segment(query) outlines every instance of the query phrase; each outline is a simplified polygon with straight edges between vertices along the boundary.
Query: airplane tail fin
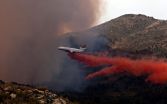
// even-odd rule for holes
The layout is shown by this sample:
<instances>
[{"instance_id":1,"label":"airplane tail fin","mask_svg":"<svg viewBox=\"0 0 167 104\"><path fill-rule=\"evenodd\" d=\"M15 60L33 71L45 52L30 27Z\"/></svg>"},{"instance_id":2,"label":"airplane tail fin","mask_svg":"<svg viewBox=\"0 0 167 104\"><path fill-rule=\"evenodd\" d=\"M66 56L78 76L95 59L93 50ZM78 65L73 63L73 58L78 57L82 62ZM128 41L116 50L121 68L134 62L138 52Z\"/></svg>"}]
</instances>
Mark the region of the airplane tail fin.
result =
<instances>
[{"instance_id":1,"label":"airplane tail fin","mask_svg":"<svg viewBox=\"0 0 167 104\"><path fill-rule=\"evenodd\" d=\"M86 50L86 45L81 45L80 48L82 50Z\"/></svg>"}]
</instances>

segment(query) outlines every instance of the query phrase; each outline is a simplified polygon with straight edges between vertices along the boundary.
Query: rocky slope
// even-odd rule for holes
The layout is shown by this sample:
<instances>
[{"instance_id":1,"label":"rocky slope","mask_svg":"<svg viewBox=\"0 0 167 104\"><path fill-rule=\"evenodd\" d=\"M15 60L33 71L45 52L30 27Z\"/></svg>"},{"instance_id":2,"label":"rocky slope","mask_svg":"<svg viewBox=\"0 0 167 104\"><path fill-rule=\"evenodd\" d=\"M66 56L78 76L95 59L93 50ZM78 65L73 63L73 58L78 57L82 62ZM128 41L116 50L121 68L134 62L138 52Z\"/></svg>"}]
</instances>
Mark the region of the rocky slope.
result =
<instances>
[{"instance_id":1,"label":"rocky slope","mask_svg":"<svg viewBox=\"0 0 167 104\"><path fill-rule=\"evenodd\" d=\"M69 100L60 96L55 93L52 92L45 88L37 88L26 85L16 84L18 83L12 83L0 81L0 104L72 104Z\"/></svg>"}]
</instances>

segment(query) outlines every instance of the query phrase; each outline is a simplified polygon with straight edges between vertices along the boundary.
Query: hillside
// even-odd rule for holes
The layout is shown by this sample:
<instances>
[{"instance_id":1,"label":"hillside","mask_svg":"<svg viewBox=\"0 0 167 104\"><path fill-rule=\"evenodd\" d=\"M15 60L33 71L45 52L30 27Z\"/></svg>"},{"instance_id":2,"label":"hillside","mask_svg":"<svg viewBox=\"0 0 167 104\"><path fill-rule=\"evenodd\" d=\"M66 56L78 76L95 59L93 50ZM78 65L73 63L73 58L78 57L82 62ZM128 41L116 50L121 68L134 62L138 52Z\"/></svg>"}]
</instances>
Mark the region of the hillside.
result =
<instances>
[{"instance_id":1,"label":"hillside","mask_svg":"<svg viewBox=\"0 0 167 104\"><path fill-rule=\"evenodd\" d=\"M163 58L167 58L167 46L166 41L167 43L167 21L163 20L154 19L154 18L139 14L139 15L130 14L126 14L98 26L92 28L88 30L80 32L75 32L66 34L66 39L70 40L69 42L71 46L76 47L80 44L87 44L88 48L88 52L90 52L89 48L93 49L92 53L95 53L99 51L108 51L110 55L125 56L135 58L152 57ZM75 93L71 92L67 93L62 93L71 99L75 99L82 103L80 104L148 104L152 103L159 104L163 104L167 103L166 96L167 89L166 85L153 85L144 81L145 76L141 77L135 77L127 75L118 75L115 80L107 81L108 77L100 78L91 80L89 86L81 93ZM97 68L92 70L98 70Z\"/></svg>"},{"instance_id":2,"label":"hillside","mask_svg":"<svg viewBox=\"0 0 167 104\"><path fill-rule=\"evenodd\" d=\"M121 16L105 23L98 26L92 28L83 32L70 33L67 35L73 36L73 38L79 37L83 37L80 35L91 37L92 34L96 34L101 37L103 36L108 40L108 44L107 45L113 50L123 52L127 52L132 54L153 55L159 57L166 57L167 49L167 44L166 46L167 38L167 21L163 20L154 19L153 17L149 17L144 15L139 14L139 15L130 14L126 14L126 15Z\"/></svg>"},{"instance_id":3,"label":"hillside","mask_svg":"<svg viewBox=\"0 0 167 104\"><path fill-rule=\"evenodd\" d=\"M110 22L111 29L109 33L109 34L106 35L110 41L110 46L112 49L116 49L131 52L138 52L136 53L148 52L153 54L157 56L166 57L167 49L167 44L166 46L167 38L167 21L159 20L157 20L153 18L142 15L126 15L118 18L113 21ZM111 25L114 24L116 25Z\"/></svg>"}]
</instances>

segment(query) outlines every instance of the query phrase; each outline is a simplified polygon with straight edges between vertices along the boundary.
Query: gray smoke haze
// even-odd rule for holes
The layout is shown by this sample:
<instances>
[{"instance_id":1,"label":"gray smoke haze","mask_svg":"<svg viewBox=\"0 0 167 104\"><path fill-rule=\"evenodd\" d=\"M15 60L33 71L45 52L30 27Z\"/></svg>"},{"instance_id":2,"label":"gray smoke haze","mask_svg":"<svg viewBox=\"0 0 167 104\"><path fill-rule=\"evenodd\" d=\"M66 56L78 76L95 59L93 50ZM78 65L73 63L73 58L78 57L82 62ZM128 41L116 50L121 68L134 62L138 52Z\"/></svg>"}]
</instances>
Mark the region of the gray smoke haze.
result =
<instances>
[{"instance_id":1,"label":"gray smoke haze","mask_svg":"<svg viewBox=\"0 0 167 104\"><path fill-rule=\"evenodd\" d=\"M34 84L47 83L51 83L57 86L65 88L69 86L75 82L77 84L81 84L81 79L84 77L79 73L83 73L77 69L77 65L71 66L76 63L70 60L64 53L57 51L57 47L60 45L68 45L71 43L62 37L61 34L72 31L78 31L86 29L93 25L96 21L98 19L100 2L97 0L1 0L0 3L0 79L7 81L13 81L23 83Z\"/></svg>"}]
</instances>

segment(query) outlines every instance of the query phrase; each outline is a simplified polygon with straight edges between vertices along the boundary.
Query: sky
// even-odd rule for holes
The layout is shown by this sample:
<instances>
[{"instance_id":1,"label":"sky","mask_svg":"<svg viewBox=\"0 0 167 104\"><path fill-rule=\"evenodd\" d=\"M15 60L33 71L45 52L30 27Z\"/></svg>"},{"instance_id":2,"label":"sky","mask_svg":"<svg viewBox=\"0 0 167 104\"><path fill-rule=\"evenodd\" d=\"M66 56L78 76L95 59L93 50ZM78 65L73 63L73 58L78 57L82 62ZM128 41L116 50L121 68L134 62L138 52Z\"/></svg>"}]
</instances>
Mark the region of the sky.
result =
<instances>
[{"instance_id":1,"label":"sky","mask_svg":"<svg viewBox=\"0 0 167 104\"><path fill-rule=\"evenodd\" d=\"M102 23L108 21L112 19L120 16L126 14L144 14L148 16L155 17L153 18L167 20L167 0L102 0L104 1L102 5L101 11L102 15L100 18L99 23Z\"/></svg>"}]
</instances>

